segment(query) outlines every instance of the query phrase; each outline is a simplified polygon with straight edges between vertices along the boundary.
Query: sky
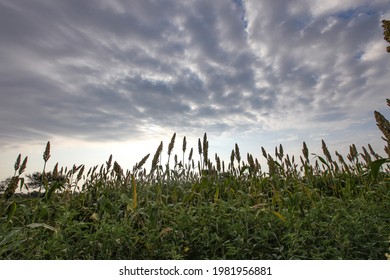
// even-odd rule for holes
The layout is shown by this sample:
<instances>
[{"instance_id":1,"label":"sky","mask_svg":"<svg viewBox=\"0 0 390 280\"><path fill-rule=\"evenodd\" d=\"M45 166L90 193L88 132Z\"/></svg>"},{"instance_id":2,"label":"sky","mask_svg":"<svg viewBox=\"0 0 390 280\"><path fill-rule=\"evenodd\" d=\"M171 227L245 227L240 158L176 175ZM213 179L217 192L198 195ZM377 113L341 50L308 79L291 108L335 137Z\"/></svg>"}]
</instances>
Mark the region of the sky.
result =
<instances>
[{"instance_id":1,"label":"sky","mask_svg":"<svg viewBox=\"0 0 390 280\"><path fill-rule=\"evenodd\" d=\"M51 157L46 165L49 171L58 161L60 167L84 164L88 167L104 164L110 155L125 169L131 169L145 154L152 153L145 166L150 167L152 158L159 144L163 140L165 157L172 134L177 133L174 153L181 159L182 138L186 135L188 149L193 146L196 157L198 139L207 133L210 159L215 153L227 161L236 142L244 159L247 152L261 160L261 146L272 155L276 146L282 143L285 153L300 155L303 141L307 143L310 152L320 153L322 138L332 153L336 150L346 155L352 142L359 148L370 143L378 153L383 154L384 142L376 125L373 112L377 110L388 117L390 54L386 53L386 43L383 39L382 19L390 19L389 0L293 0L289 1L221 0L163 0L122 1L116 0L85 1L73 0L0 0L0 179L13 175L15 161L19 153L29 157L26 172L30 174L43 168L43 153L48 140L51 144Z\"/></svg>"}]
</instances>

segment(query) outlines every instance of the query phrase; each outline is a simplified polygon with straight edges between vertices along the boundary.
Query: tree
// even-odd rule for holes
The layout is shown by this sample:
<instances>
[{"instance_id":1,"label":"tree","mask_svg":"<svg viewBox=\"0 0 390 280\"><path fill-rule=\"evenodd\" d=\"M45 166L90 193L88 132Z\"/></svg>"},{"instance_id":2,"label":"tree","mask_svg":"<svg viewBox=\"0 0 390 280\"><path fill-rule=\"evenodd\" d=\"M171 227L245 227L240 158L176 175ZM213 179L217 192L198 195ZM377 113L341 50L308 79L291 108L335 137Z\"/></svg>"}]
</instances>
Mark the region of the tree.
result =
<instances>
[{"instance_id":1,"label":"tree","mask_svg":"<svg viewBox=\"0 0 390 280\"><path fill-rule=\"evenodd\" d=\"M11 181L12 177L9 177L4 180L0 182L0 193L3 193L9 185Z\"/></svg>"},{"instance_id":2,"label":"tree","mask_svg":"<svg viewBox=\"0 0 390 280\"><path fill-rule=\"evenodd\" d=\"M384 40L389 43L390 43L390 20L382 20L382 26L384 30L383 34L384 36ZM386 50L390 53L390 46L387 46Z\"/></svg>"},{"instance_id":3,"label":"tree","mask_svg":"<svg viewBox=\"0 0 390 280\"><path fill-rule=\"evenodd\" d=\"M56 182L60 184L60 185L64 185L66 182L66 176L65 176L61 174L56 174L55 176L50 172L45 172L43 177L43 173L39 172L38 172L33 173L26 176L29 180L30 181L26 184L28 188L36 189L41 187L44 186L46 180L47 184L51 184L52 182Z\"/></svg>"}]
</instances>

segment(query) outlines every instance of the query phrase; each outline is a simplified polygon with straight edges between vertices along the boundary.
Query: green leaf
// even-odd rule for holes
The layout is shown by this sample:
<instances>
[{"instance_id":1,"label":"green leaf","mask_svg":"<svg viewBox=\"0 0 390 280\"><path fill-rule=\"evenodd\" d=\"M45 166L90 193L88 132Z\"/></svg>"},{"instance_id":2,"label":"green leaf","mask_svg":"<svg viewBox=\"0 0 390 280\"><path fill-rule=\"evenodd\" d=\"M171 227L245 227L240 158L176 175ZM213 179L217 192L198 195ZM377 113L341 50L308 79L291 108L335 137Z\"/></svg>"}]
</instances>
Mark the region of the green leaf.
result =
<instances>
[{"instance_id":1,"label":"green leaf","mask_svg":"<svg viewBox=\"0 0 390 280\"><path fill-rule=\"evenodd\" d=\"M57 182L52 182L52 183L49 189L49 185L46 180L45 185L45 190L46 188L45 196L46 200L49 200L54 192L59 189L63 188L63 185Z\"/></svg>"},{"instance_id":2,"label":"green leaf","mask_svg":"<svg viewBox=\"0 0 390 280\"><path fill-rule=\"evenodd\" d=\"M22 229L20 228L14 228L16 229L12 229L2 240L1 239L0 246L4 246L3 245L10 242L14 235L15 235Z\"/></svg>"},{"instance_id":3,"label":"green leaf","mask_svg":"<svg viewBox=\"0 0 390 280\"><path fill-rule=\"evenodd\" d=\"M242 168L241 166L240 175L241 176L242 176L246 170L249 170L249 166L243 166Z\"/></svg>"},{"instance_id":4,"label":"green leaf","mask_svg":"<svg viewBox=\"0 0 390 280\"><path fill-rule=\"evenodd\" d=\"M26 179L22 178L19 178L20 186L20 192L22 189L24 184L24 180Z\"/></svg>"},{"instance_id":5,"label":"green leaf","mask_svg":"<svg viewBox=\"0 0 390 280\"><path fill-rule=\"evenodd\" d=\"M35 228L42 227L50 230L56 233L57 231L57 229L51 226L44 223L32 223L26 226L26 227L34 229L32 228Z\"/></svg>"},{"instance_id":6,"label":"green leaf","mask_svg":"<svg viewBox=\"0 0 390 280\"><path fill-rule=\"evenodd\" d=\"M274 211L272 213L278 218L284 222L288 221L287 220L283 215L278 212Z\"/></svg>"},{"instance_id":7,"label":"green leaf","mask_svg":"<svg viewBox=\"0 0 390 280\"><path fill-rule=\"evenodd\" d=\"M7 222L10 222L14 215L16 211L17 206L15 201L14 201L8 205L7 210Z\"/></svg>"},{"instance_id":8,"label":"green leaf","mask_svg":"<svg viewBox=\"0 0 390 280\"><path fill-rule=\"evenodd\" d=\"M214 202L215 204L218 200L219 196L219 187L217 186L214 196Z\"/></svg>"},{"instance_id":9,"label":"green leaf","mask_svg":"<svg viewBox=\"0 0 390 280\"><path fill-rule=\"evenodd\" d=\"M390 162L390 158L385 159L384 157L383 159L379 159L372 162L370 168L370 174L372 178L374 181L378 179L377 178L379 173L380 168L384 163L389 162Z\"/></svg>"},{"instance_id":10,"label":"green leaf","mask_svg":"<svg viewBox=\"0 0 390 280\"><path fill-rule=\"evenodd\" d=\"M329 170L330 168L330 166L329 165L324 158L318 155L313 153L313 155L321 161L321 163L322 163L328 167Z\"/></svg>"}]
</instances>

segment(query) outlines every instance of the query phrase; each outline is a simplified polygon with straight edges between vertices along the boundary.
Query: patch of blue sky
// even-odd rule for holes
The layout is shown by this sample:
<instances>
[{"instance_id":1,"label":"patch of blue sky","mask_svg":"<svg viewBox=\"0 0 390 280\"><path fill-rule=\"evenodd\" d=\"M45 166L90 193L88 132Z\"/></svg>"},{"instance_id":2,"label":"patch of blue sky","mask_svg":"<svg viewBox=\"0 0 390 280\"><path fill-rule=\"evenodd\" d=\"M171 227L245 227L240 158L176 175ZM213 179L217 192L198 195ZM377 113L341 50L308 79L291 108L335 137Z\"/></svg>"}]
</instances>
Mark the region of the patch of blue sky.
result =
<instances>
[{"instance_id":1,"label":"patch of blue sky","mask_svg":"<svg viewBox=\"0 0 390 280\"><path fill-rule=\"evenodd\" d=\"M353 58L357 60L361 60L362 58L365 53L363 50L359 50L357 51L356 51L353 57Z\"/></svg>"},{"instance_id":2,"label":"patch of blue sky","mask_svg":"<svg viewBox=\"0 0 390 280\"><path fill-rule=\"evenodd\" d=\"M236 4L237 8L241 11L241 20L245 29L248 27L248 22L245 17L245 8L243 4L242 0L234 0L232 1Z\"/></svg>"},{"instance_id":3,"label":"patch of blue sky","mask_svg":"<svg viewBox=\"0 0 390 280\"><path fill-rule=\"evenodd\" d=\"M298 30L302 30L306 28L309 24L311 21L312 20L308 17L300 17L302 18L298 18L292 19L292 23L295 29L296 28Z\"/></svg>"},{"instance_id":4,"label":"patch of blue sky","mask_svg":"<svg viewBox=\"0 0 390 280\"><path fill-rule=\"evenodd\" d=\"M337 17L344 20L350 20L358 16L363 14L367 16L371 16L377 14L377 11L376 11L372 9L368 9L367 7L363 6L362 7L358 7L353 9L350 9L338 12L334 15Z\"/></svg>"},{"instance_id":5,"label":"patch of blue sky","mask_svg":"<svg viewBox=\"0 0 390 280\"><path fill-rule=\"evenodd\" d=\"M341 11L335 14L335 16L336 16L341 19L348 20L352 19L352 18L356 17L357 13L357 9L348 9L350 10Z\"/></svg>"}]
</instances>

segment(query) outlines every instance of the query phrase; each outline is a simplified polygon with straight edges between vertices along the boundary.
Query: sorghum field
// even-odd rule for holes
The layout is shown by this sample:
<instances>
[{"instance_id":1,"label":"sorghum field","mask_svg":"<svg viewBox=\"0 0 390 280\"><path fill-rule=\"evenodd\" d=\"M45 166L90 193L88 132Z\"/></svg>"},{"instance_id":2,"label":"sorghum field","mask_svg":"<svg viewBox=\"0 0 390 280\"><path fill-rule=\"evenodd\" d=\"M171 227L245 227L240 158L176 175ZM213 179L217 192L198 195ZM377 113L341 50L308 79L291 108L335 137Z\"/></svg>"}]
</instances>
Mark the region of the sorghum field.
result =
<instances>
[{"instance_id":1,"label":"sorghum field","mask_svg":"<svg viewBox=\"0 0 390 280\"><path fill-rule=\"evenodd\" d=\"M389 123L380 113L375 112L377 124L384 135L386 156L379 156L370 145L359 149L353 144L347 156L329 150L322 140L322 155L312 154L304 142L300 158L286 155L281 144L270 154L263 148L259 149L259 157L265 157L268 166L263 170L257 158L251 154L241 155L237 144L232 149L230 162L222 162L217 155L209 155L207 135L199 139L198 147L188 149L185 136L180 142L182 155L171 155L176 139L175 133L167 147L168 159L166 163L161 163L162 141L152 157L148 154L136 164L132 170L124 170L111 156L103 165L93 167L87 171L83 165L60 169L57 163L52 171L46 171L46 164L50 157L49 141L43 154L43 171L29 176L29 183L22 175L28 162L19 155L14 166L15 173L5 185L0 201L0 259L283 259L385 259L389 257L390 222Z\"/></svg>"}]
</instances>

